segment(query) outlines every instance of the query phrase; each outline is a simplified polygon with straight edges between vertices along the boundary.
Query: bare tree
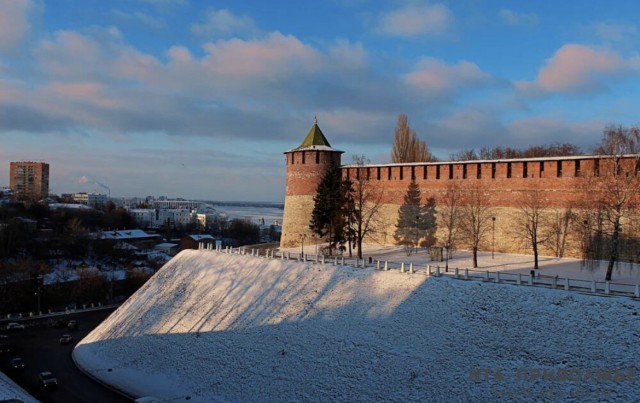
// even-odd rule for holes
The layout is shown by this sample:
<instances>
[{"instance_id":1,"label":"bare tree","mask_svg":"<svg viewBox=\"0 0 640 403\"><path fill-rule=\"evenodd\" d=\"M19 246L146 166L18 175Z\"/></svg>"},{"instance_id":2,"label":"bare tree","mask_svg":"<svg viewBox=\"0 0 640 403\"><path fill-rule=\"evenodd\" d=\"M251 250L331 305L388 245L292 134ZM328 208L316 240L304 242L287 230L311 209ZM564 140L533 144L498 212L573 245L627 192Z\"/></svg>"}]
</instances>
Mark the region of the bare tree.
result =
<instances>
[{"instance_id":1,"label":"bare tree","mask_svg":"<svg viewBox=\"0 0 640 403\"><path fill-rule=\"evenodd\" d=\"M441 223L445 230L445 246L447 257L446 255L447 262L451 257L451 253L455 248L456 244L459 220L460 206L461 190L458 181L449 181L446 189L442 197L442 206L438 215L440 218Z\"/></svg>"},{"instance_id":2,"label":"bare tree","mask_svg":"<svg viewBox=\"0 0 640 403\"><path fill-rule=\"evenodd\" d=\"M434 159L425 142L420 140L413 129L409 126L407 114L399 114L397 124L395 130L394 141L391 158L393 163L418 162L426 162L433 161Z\"/></svg>"},{"instance_id":3,"label":"bare tree","mask_svg":"<svg viewBox=\"0 0 640 403\"><path fill-rule=\"evenodd\" d=\"M552 237L547 240L546 245L548 247L553 251L556 257L560 258L564 257L564 253L566 249L568 235L571 228L570 224L576 220L576 216L571 208L561 208L557 209L554 209L551 214L555 215L555 219L551 224Z\"/></svg>"},{"instance_id":4,"label":"bare tree","mask_svg":"<svg viewBox=\"0 0 640 403\"><path fill-rule=\"evenodd\" d=\"M379 213L382 206L382 199L384 190L372 182L370 172L366 166L369 162L364 155L357 155L352 158L357 165L356 178L351 178L353 193L353 222L352 222L358 254L358 258L362 259L362 244L364 239L378 223L379 219Z\"/></svg>"},{"instance_id":5,"label":"bare tree","mask_svg":"<svg viewBox=\"0 0 640 403\"><path fill-rule=\"evenodd\" d=\"M460 236L468 245L472 251L473 257L473 268L478 268L478 254L479 246L486 232L491 226L493 215L493 211L490 205L490 195L477 184L469 184L462 189L462 196L459 211L459 226Z\"/></svg>"},{"instance_id":6,"label":"bare tree","mask_svg":"<svg viewBox=\"0 0 640 403\"><path fill-rule=\"evenodd\" d=\"M539 267L539 259L540 247L548 242L554 235L551 218L549 212L546 208L547 204L539 188L535 188L531 190L523 191L517 199L517 207L516 212L513 217L512 228L515 237L521 239L526 246L532 250L534 258L534 268L536 271Z\"/></svg>"},{"instance_id":7,"label":"bare tree","mask_svg":"<svg viewBox=\"0 0 640 403\"><path fill-rule=\"evenodd\" d=\"M601 211L603 219L602 233L607 236L608 240L607 250L608 262L605 280L610 281L612 274L613 268L619 257L619 249L622 219L638 206L638 198L640 194L640 178L637 173L640 166L640 158L638 154L640 143L640 128L636 127L627 128L623 127L609 127L605 129L600 146L594 151L600 156L598 169L595 176L585 176L585 196L588 204Z\"/></svg>"}]
</instances>

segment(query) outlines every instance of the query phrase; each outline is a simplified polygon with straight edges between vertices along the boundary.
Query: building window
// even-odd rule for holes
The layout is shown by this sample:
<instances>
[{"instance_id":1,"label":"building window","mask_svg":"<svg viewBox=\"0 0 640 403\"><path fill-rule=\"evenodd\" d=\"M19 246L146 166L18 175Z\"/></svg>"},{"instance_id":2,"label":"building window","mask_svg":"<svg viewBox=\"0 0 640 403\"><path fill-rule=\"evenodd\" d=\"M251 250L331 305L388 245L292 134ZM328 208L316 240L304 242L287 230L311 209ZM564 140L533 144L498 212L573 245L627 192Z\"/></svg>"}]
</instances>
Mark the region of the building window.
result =
<instances>
[{"instance_id":1,"label":"building window","mask_svg":"<svg viewBox=\"0 0 640 403\"><path fill-rule=\"evenodd\" d=\"M399 169L399 176L400 180L403 180L403 170L404 170L402 166L400 166Z\"/></svg>"},{"instance_id":2,"label":"building window","mask_svg":"<svg viewBox=\"0 0 640 403\"><path fill-rule=\"evenodd\" d=\"M388 167L388 180L391 180L392 178L392 167Z\"/></svg>"},{"instance_id":3,"label":"building window","mask_svg":"<svg viewBox=\"0 0 640 403\"><path fill-rule=\"evenodd\" d=\"M426 180L428 178L427 173L427 166L425 166L427 165L423 166L423 179Z\"/></svg>"},{"instance_id":4,"label":"building window","mask_svg":"<svg viewBox=\"0 0 640 403\"><path fill-rule=\"evenodd\" d=\"M477 165L477 173L476 175L477 179L481 179L482 175L482 165L483 164L479 163Z\"/></svg>"},{"instance_id":5,"label":"building window","mask_svg":"<svg viewBox=\"0 0 640 403\"><path fill-rule=\"evenodd\" d=\"M496 178L496 163L494 162L493 161L492 166L491 170L492 168L491 178L494 179Z\"/></svg>"},{"instance_id":6,"label":"building window","mask_svg":"<svg viewBox=\"0 0 640 403\"><path fill-rule=\"evenodd\" d=\"M526 178L528 177L528 162L524 162L523 165L523 177Z\"/></svg>"},{"instance_id":7,"label":"building window","mask_svg":"<svg viewBox=\"0 0 640 403\"><path fill-rule=\"evenodd\" d=\"M359 167L357 168L356 169L356 180L358 180L359 182L360 178L360 167Z\"/></svg>"},{"instance_id":8,"label":"building window","mask_svg":"<svg viewBox=\"0 0 640 403\"><path fill-rule=\"evenodd\" d=\"M381 178L381 167L377 167L377 180L380 180Z\"/></svg>"},{"instance_id":9,"label":"building window","mask_svg":"<svg viewBox=\"0 0 640 403\"><path fill-rule=\"evenodd\" d=\"M598 177L599 175L599 164L600 160L599 159L595 159L594 162L594 176Z\"/></svg>"},{"instance_id":10,"label":"building window","mask_svg":"<svg viewBox=\"0 0 640 403\"><path fill-rule=\"evenodd\" d=\"M415 170L415 166L412 166L411 169L411 178L412 180L416 180Z\"/></svg>"},{"instance_id":11,"label":"building window","mask_svg":"<svg viewBox=\"0 0 640 403\"><path fill-rule=\"evenodd\" d=\"M581 174L581 161L579 160L575 160L575 177L579 177Z\"/></svg>"},{"instance_id":12,"label":"building window","mask_svg":"<svg viewBox=\"0 0 640 403\"><path fill-rule=\"evenodd\" d=\"M305 164L306 161L305 160L306 152L303 151L301 154L302 154L302 164Z\"/></svg>"},{"instance_id":13,"label":"building window","mask_svg":"<svg viewBox=\"0 0 640 403\"><path fill-rule=\"evenodd\" d=\"M319 164L320 162L320 155L319 151L316 151L315 154L316 164Z\"/></svg>"},{"instance_id":14,"label":"building window","mask_svg":"<svg viewBox=\"0 0 640 403\"><path fill-rule=\"evenodd\" d=\"M439 180L440 178L440 165L437 165L436 168L436 180Z\"/></svg>"},{"instance_id":15,"label":"building window","mask_svg":"<svg viewBox=\"0 0 640 403\"><path fill-rule=\"evenodd\" d=\"M371 178L370 168L368 166L366 169L366 178L368 182Z\"/></svg>"},{"instance_id":16,"label":"building window","mask_svg":"<svg viewBox=\"0 0 640 403\"><path fill-rule=\"evenodd\" d=\"M463 164L463 179L467 179L467 164Z\"/></svg>"},{"instance_id":17,"label":"building window","mask_svg":"<svg viewBox=\"0 0 640 403\"><path fill-rule=\"evenodd\" d=\"M292 165L295 164L295 153L291 153L291 163Z\"/></svg>"},{"instance_id":18,"label":"building window","mask_svg":"<svg viewBox=\"0 0 640 403\"><path fill-rule=\"evenodd\" d=\"M541 161L540 164L540 171L541 173L544 172L544 161Z\"/></svg>"},{"instance_id":19,"label":"building window","mask_svg":"<svg viewBox=\"0 0 640 403\"><path fill-rule=\"evenodd\" d=\"M513 163L509 162L507 164L507 178L511 178L512 176L512 164Z\"/></svg>"},{"instance_id":20,"label":"building window","mask_svg":"<svg viewBox=\"0 0 640 403\"><path fill-rule=\"evenodd\" d=\"M449 174L448 176L449 180L453 179L454 166L451 164L449 165L448 166Z\"/></svg>"},{"instance_id":21,"label":"building window","mask_svg":"<svg viewBox=\"0 0 640 403\"><path fill-rule=\"evenodd\" d=\"M562 161L557 161L557 177L562 177Z\"/></svg>"}]
</instances>

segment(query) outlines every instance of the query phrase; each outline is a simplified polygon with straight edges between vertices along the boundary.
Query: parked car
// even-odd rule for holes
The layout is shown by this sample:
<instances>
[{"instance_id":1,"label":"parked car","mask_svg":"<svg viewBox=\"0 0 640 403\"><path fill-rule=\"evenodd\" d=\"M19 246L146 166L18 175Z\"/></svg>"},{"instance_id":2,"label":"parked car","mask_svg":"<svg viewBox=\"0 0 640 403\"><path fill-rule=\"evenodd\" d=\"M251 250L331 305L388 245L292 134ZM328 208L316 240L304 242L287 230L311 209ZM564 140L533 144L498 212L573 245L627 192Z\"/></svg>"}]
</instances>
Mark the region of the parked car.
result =
<instances>
[{"instance_id":1,"label":"parked car","mask_svg":"<svg viewBox=\"0 0 640 403\"><path fill-rule=\"evenodd\" d=\"M76 330L78 328L78 324L77 320L70 320L67 326L68 330Z\"/></svg>"},{"instance_id":2,"label":"parked car","mask_svg":"<svg viewBox=\"0 0 640 403\"><path fill-rule=\"evenodd\" d=\"M52 388L57 386L58 384L57 380L53 374L49 371L44 371L39 374L39 380L41 384L44 388Z\"/></svg>"},{"instance_id":3,"label":"parked car","mask_svg":"<svg viewBox=\"0 0 640 403\"><path fill-rule=\"evenodd\" d=\"M12 360L11 358L10 364L13 369L16 370L24 369L25 365L24 362L22 358L13 358Z\"/></svg>"},{"instance_id":4,"label":"parked car","mask_svg":"<svg viewBox=\"0 0 640 403\"><path fill-rule=\"evenodd\" d=\"M73 340L72 336L68 334L64 334L59 340L60 344L64 345L69 343Z\"/></svg>"},{"instance_id":5,"label":"parked car","mask_svg":"<svg viewBox=\"0 0 640 403\"><path fill-rule=\"evenodd\" d=\"M15 322L11 322L7 324L6 329L6 330L11 331L17 331L24 330L25 328L25 326L19 323Z\"/></svg>"}]
</instances>

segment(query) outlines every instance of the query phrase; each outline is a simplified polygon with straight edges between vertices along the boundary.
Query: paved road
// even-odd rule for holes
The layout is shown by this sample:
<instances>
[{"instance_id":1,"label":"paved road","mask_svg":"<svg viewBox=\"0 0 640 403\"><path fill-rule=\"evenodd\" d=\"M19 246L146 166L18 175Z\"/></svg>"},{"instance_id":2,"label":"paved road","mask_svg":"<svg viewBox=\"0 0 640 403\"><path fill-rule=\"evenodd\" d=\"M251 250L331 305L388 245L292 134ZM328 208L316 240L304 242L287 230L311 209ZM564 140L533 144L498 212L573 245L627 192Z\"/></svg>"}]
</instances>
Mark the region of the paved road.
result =
<instances>
[{"instance_id":1,"label":"paved road","mask_svg":"<svg viewBox=\"0 0 640 403\"><path fill-rule=\"evenodd\" d=\"M28 392L42 402L63 402L67 403L80 402L97 403L106 402L130 402L130 400L102 386L86 376L76 368L71 358L71 353L75 344L106 318L113 310L105 310L70 314L62 317L65 321L76 319L80 325L78 330L70 331L63 329L50 327L47 320L27 323L27 328L23 331L7 333L3 328L2 333L9 336L8 342L12 348L11 353L0 356L0 369ZM54 390L44 390L37 381L38 372L49 370L57 377L59 386ZM9 360L14 357L22 357L25 362L25 369L17 372L9 367ZM73 342L66 345L60 345L59 340L60 336L65 333L72 334Z\"/></svg>"}]
</instances>

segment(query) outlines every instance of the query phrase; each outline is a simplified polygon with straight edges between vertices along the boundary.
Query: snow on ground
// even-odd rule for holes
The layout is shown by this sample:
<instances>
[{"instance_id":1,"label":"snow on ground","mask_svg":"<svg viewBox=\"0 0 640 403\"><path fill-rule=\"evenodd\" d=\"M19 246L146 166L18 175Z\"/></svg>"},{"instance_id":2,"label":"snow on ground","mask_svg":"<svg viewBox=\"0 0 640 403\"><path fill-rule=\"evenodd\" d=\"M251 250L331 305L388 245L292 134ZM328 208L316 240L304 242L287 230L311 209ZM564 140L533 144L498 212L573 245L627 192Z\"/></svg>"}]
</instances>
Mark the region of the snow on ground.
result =
<instances>
[{"instance_id":1,"label":"snow on ground","mask_svg":"<svg viewBox=\"0 0 640 403\"><path fill-rule=\"evenodd\" d=\"M539 256L540 275L567 277L574 279L604 281L607 267L607 261L594 261L587 264L581 259L563 258ZM491 251L480 251L478 255L479 270L484 270L528 274L533 268L533 255L496 253L492 255ZM445 261L439 262L431 261L428 252L425 248L420 248L419 252L408 256L403 247L392 245L379 245L369 244L363 246L363 255L366 259L370 256L374 259L411 263L423 266L427 265L445 267ZM612 282L626 284L640 284L640 264L633 264L619 261L614 267L612 278ZM448 263L449 268L458 268L463 269L472 267L472 252L465 250L457 250ZM315 255L316 249L314 243L305 247L305 253ZM293 254L300 253L301 247L282 249ZM353 256L357 256L354 251Z\"/></svg>"},{"instance_id":2,"label":"snow on ground","mask_svg":"<svg viewBox=\"0 0 640 403\"><path fill-rule=\"evenodd\" d=\"M0 402L14 402L35 403L39 401L29 394L23 389L2 372L0 372Z\"/></svg>"},{"instance_id":3,"label":"snow on ground","mask_svg":"<svg viewBox=\"0 0 640 403\"><path fill-rule=\"evenodd\" d=\"M640 353L640 302L629 298L597 297L563 291L428 277L423 275L287 261L204 251L183 251L168 263L133 296L81 342L74 350L74 359L87 372L136 397L150 395L170 399L197 401L484 401L506 400L525 401L634 401L637 397L640 374L636 361Z\"/></svg>"}]
</instances>

